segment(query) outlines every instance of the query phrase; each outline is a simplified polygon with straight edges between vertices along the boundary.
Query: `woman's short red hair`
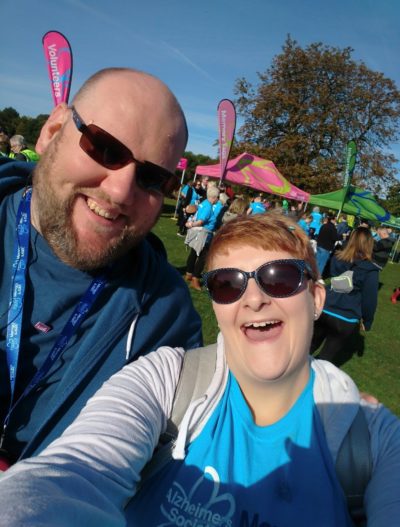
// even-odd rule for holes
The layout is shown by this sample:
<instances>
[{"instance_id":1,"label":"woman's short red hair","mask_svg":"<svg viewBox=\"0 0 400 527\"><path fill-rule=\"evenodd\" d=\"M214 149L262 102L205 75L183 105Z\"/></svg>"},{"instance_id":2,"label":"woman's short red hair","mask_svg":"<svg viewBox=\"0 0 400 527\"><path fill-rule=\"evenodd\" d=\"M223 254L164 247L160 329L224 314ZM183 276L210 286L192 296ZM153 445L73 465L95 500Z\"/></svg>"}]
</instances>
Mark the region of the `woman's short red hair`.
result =
<instances>
[{"instance_id":1,"label":"woman's short red hair","mask_svg":"<svg viewBox=\"0 0 400 527\"><path fill-rule=\"evenodd\" d=\"M213 239L207 255L206 265L208 270L212 269L214 257L219 254L227 254L231 248L249 246L267 251L283 251L288 253L294 258L304 260L310 264L315 280L319 275L313 250L308 237L301 227L289 217L274 211L263 214L237 217L224 225L218 230Z\"/></svg>"}]
</instances>

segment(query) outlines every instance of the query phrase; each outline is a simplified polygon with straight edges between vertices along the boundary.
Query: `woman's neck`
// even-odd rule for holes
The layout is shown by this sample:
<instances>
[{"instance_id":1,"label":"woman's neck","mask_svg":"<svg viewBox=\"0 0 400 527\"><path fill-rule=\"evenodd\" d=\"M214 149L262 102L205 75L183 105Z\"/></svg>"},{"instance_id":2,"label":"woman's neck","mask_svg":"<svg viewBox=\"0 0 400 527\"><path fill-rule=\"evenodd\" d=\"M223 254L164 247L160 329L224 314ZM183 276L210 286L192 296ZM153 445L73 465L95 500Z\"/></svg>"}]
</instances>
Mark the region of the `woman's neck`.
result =
<instances>
[{"instance_id":1,"label":"woman's neck","mask_svg":"<svg viewBox=\"0 0 400 527\"><path fill-rule=\"evenodd\" d=\"M284 417L295 403L303 391L310 377L310 368L307 362L307 367L303 368L300 372L296 372L292 375L280 380L264 382L264 381L257 382L244 378L239 378L235 376L238 382L244 397L252 413L255 423L259 426L267 426L275 423Z\"/></svg>"}]
</instances>

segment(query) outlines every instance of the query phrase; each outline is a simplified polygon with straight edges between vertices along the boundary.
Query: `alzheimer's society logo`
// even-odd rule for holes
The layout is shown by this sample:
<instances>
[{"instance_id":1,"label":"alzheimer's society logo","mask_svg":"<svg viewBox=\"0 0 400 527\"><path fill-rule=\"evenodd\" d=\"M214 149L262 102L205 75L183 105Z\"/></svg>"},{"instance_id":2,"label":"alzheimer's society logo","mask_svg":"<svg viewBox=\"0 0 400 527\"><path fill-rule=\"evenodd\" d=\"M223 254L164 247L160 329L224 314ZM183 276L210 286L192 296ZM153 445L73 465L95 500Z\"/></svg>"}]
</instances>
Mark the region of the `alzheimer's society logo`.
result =
<instances>
[{"instance_id":1,"label":"alzheimer's society logo","mask_svg":"<svg viewBox=\"0 0 400 527\"><path fill-rule=\"evenodd\" d=\"M161 511L166 521L157 527L169 527L173 526L182 527L230 527L233 525L232 518L236 509L235 501L232 495L228 493L219 495L220 479L216 470L212 466L207 466L202 476L196 481L188 494L185 491L180 484L174 481L166 494L166 503L161 505Z\"/></svg>"}]
</instances>

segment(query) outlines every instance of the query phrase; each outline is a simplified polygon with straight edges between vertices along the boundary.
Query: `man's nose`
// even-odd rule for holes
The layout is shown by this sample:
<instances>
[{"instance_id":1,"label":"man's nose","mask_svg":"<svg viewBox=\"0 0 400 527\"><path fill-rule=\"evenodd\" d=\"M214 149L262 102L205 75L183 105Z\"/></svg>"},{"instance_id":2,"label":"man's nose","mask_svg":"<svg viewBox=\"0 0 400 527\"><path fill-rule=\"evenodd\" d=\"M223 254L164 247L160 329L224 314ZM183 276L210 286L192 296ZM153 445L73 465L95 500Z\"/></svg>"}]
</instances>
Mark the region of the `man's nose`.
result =
<instances>
[{"instance_id":1,"label":"man's nose","mask_svg":"<svg viewBox=\"0 0 400 527\"><path fill-rule=\"evenodd\" d=\"M107 169L107 175L103 180L101 184L102 189L114 203L123 206L132 206L139 188L137 184L137 169L136 165L133 161L126 166L116 170Z\"/></svg>"}]
</instances>

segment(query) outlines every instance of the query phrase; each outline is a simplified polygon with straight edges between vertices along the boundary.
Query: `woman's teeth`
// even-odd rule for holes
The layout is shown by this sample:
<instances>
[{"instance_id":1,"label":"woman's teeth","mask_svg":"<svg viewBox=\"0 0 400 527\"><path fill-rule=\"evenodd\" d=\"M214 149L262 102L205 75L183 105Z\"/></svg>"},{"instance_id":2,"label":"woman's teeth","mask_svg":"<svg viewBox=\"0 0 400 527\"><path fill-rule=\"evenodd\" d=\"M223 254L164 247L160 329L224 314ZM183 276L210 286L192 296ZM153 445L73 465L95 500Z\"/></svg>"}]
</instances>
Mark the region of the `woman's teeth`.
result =
<instances>
[{"instance_id":1,"label":"woman's teeth","mask_svg":"<svg viewBox=\"0 0 400 527\"><path fill-rule=\"evenodd\" d=\"M258 328L265 328L269 326L275 325L280 323L280 321L278 320L272 320L268 321L258 322L254 322L246 323L245 326L247 328L251 327Z\"/></svg>"}]
</instances>

